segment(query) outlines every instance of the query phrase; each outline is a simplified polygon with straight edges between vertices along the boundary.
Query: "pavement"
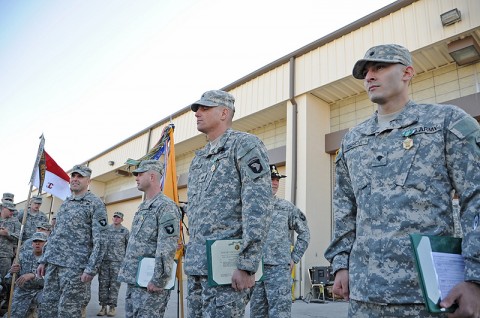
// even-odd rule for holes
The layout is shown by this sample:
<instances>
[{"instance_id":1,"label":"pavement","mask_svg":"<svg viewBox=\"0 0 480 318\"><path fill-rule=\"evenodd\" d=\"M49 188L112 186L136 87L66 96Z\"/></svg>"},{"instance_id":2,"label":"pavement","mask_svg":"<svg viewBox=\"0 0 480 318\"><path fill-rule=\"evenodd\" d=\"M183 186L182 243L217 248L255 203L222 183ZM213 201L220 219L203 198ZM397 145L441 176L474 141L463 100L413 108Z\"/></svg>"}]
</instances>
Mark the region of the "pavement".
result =
<instances>
[{"instance_id":1,"label":"pavement","mask_svg":"<svg viewBox=\"0 0 480 318\"><path fill-rule=\"evenodd\" d=\"M333 301L327 301L323 303L312 302L308 303L302 300L296 300L292 305L292 318L305 318L309 317L328 318L347 318L347 313L348 303L341 300ZM98 280L96 276L92 282L91 289L91 299L87 307L87 317L92 318L97 317L96 314L99 311L100 307L98 303ZM174 318L181 317L177 315L178 301L178 294L177 290L173 290L166 310L164 318ZM125 301L126 285L122 283L119 293L117 312L116 317L122 318L125 317ZM184 280L184 305L185 309L184 313L184 317L187 317L186 308L186 280ZM249 306L247 306L245 317L249 317Z\"/></svg>"}]
</instances>

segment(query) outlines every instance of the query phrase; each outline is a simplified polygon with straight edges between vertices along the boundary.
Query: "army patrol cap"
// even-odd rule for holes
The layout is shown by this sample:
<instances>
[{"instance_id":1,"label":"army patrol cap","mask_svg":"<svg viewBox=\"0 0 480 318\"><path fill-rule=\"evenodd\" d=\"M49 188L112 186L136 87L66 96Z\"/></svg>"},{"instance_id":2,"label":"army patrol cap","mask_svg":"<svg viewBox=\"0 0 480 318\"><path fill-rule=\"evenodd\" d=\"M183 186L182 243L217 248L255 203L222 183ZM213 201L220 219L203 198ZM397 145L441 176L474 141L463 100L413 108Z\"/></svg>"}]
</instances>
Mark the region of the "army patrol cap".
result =
<instances>
[{"instance_id":1,"label":"army patrol cap","mask_svg":"<svg viewBox=\"0 0 480 318\"><path fill-rule=\"evenodd\" d=\"M112 215L115 216L119 217L123 219L124 215L122 212L116 212Z\"/></svg>"},{"instance_id":2,"label":"army patrol cap","mask_svg":"<svg viewBox=\"0 0 480 318\"><path fill-rule=\"evenodd\" d=\"M358 79L365 79L364 70L367 63L372 62L377 62L397 64L401 64L406 66L410 66L413 64L411 54L405 47L395 44L389 44L387 45L381 45L370 48L366 53L363 59L358 60L355 64L352 73L353 76Z\"/></svg>"},{"instance_id":3,"label":"army patrol cap","mask_svg":"<svg viewBox=\"0 0 480 318\"><path fill-rule=\"evenodd\" d=\"M78 173L84 177L90 177L92 172L92 170L88 167L84 165L75 165L72 170L71 173L72 176L74 172L75 173Z\"/></svg>"},{"instance_id":4,"label":"army patrol cap","mask_svg":"<svg viewBox=\"0 0 480 318\"><path fill-rule=\"evenodd\" d=\"M39 232L35 232L32 236L32 241L45 241L43 242L47 241L47 235L45 233Z\"/></svg>"},{"instance_id":5,"label":"army patrol cap","mask_svg":"<svg viewBox=\"0 0 480 318\"><path fill-rule=\"evenodd\" d=\"M201 97L201 99L191 105L190 107L193 112L196 112L200 106L215 107L220 106L224 106L233 110L235 110L234 105L235 99L232 95L227 92L220 90L211 90L204 93Z\"/></svg>"},{"instance_id":6,"label":"army patrol cap","mask_svg":"<svg viewBox=\"0 0 480 318\"><path fill-rule=\"evenodd\" d=\"M277 178L279 179L287 177L285 175L281 175L278 170L276 166L277 165L271 164L273 165L270 165L271 176L272 180L273 178Z\"/></svg>"},{"instance_id":7,"label":"army patrol cap","mask_svg":"<svg viewBox=\"0 0 480 318\"><path fill-rule=\"evenodd\" d=\"M161 174L163 174L163 165L160 161L156 160L144 160L140 163L139 167L132 172L134 176L137 176L139 172L140 173L145 172L151 170L159 172Z\"/></svg>"},{"instance_id":8,"label":"army patrol cap","mask_svg":"<svg viewBox=\"0 0 480 318\"><path fill-rule=\"evenodd\" d=\"M39 203L41 204L43 200L44 199L40 196L35 196L32 198L32 202L35 203Z\"/></svg>"},{"instance_id":9,"label":"army patrol cap","mask_svg":"<svg viewBox=\"0 0 480 318\"><path fill-rule=\"evenodd\" d=\"M6 201L2 203L2 205L5 209L6 208L11 211L17 211L16 206L17 205L12 202Z\"/></svg>"},{"instance_id":10,"label":"army patrol cap","mask_svg":"<svg viewBox=\"0 0 480 318\"><path fill-rule=\"evenodd\" d=\"M39 222L36 227L38 230L38 228L46 230L51 230L51 226L52 227L49 223L45 222Z\"/></svg>"},{"instance_id":11,"label":"army patrol cap","mask_svg":"<svg viewBox=\"0 0 480 318\"><path fill-rule=\"evenodd\" d=\"M14 194L10 193L3 193L2 200L2 202L8 201L10 202L14 202Z\"/></svg>"}]
</instances>

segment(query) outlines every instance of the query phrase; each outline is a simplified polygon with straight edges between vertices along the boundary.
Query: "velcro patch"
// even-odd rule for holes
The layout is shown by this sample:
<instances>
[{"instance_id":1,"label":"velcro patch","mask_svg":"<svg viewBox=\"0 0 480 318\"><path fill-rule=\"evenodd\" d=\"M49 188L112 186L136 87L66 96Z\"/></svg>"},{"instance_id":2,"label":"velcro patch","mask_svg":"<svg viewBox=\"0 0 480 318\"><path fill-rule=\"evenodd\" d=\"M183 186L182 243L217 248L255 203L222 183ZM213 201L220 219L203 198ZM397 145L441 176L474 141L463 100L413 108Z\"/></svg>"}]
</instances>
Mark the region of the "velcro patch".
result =
<instances>
[{"instance_id":1,"label":"velcro patch","mask_svg":"<svg viewBox=\"0 0 480 318\"><path fill-rule=\"evenodd\" d=\"M262 172L263 171L263 167L258 157L254 157L250 159L247 164L253 173L258 174Z\"/></svg>"}]
</instances>

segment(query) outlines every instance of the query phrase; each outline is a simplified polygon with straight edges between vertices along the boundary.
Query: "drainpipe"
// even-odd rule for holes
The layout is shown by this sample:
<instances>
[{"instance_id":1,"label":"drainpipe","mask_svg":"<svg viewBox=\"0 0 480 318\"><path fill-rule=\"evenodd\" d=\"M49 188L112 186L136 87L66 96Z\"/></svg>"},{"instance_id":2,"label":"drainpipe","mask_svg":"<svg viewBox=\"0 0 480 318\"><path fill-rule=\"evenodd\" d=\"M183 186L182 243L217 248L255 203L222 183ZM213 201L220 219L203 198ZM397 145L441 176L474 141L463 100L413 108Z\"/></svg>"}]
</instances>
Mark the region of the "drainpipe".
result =
<instances>
[{"instance_id":1,"label":"drainpipe","mask_svg":"<svg viewBox=\"0 0 480 318\"><path fill-rule=\"evenodd\" d=\"M289 63L290 73L289 84L289 99L292 105L292 110L293 114L292 119L292 134L293 132L292 141L292 176L291 180L292 183L290 196L291 198L291 202L296 205L297 176L297 119L298 107L297 103L295 99L295 57L291 56ZM302 298L303 294L302 284L303 280L303 263L304 262L300 261L299 278L299 282L300 298ZM292 231L291 236L291 242L294 242L294 234Z\"/></svg>"}]
</instances>

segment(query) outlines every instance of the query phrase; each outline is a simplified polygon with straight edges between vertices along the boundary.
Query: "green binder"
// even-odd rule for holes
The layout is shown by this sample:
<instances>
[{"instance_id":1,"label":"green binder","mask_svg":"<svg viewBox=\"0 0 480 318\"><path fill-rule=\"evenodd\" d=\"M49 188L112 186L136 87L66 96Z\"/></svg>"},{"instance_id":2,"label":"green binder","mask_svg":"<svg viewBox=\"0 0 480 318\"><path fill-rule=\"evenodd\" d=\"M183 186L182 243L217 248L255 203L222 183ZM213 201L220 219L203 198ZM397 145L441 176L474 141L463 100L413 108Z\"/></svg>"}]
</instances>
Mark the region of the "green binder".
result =
<instances>
[{"instance_id":1,"label":"green binder","mask_svg":"<svg viewBox=\"0 0 480 318\"><path fill-rule=\"evenodd\" d=\"M414 234L410 234L410 237L414 253L415 262L419 278L419 282L421 287L427 309L432 313L441 313L454 312L456 305L446 309L439 306L441 299L446 297L450 288L464 280L465 265L461 252L461 239L447 236L437 236Z\"/></svg>"}]
</instances>

